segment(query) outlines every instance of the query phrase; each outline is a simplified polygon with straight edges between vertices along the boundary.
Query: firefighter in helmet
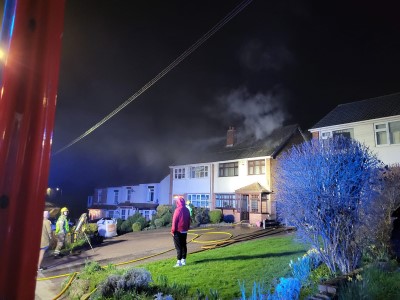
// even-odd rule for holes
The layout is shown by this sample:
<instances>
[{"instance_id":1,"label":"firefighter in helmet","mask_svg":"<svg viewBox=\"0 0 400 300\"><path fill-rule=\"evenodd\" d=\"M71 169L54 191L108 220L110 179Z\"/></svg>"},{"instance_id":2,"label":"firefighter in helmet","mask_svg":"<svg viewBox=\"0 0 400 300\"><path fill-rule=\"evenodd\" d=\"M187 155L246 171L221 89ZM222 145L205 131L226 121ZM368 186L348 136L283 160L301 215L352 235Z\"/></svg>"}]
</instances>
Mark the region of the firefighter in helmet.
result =
<instances>
[{"instance_id":1,"label":"firefighter in helmet","mask_svg":"<svg viewBox=\"0 0 400 300\"><path fill-rule=\"evenodd\" d=\"M57 245L54 252L54 257L58 259L61 255L60 251L63 246L64 246L65 238L70 229L69 228L69 222L67 218L69 211L67 207L63 207L61 210L60 215L56 223L56 229L55 233L57 238Z\"/></svg>"}]
</instances>

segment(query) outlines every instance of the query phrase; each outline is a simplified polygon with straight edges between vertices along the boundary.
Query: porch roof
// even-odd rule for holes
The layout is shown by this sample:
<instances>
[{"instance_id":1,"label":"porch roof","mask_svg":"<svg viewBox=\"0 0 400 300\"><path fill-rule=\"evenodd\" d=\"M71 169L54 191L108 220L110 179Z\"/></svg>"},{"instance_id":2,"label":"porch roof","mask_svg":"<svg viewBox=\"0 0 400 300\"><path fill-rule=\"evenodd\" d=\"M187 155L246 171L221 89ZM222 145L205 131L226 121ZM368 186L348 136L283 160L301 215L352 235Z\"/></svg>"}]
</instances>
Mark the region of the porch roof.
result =
<instances>
[{"instance_id":1,"label":"porch roof","mask_svg":"<svg viewBox=\"0 0 400 300\"><path fill-rule=\"evenodd\" d=\"M240 188L236 190L235 189L235 193L240 193L238 194L247 193L271 193L271 191L270 191L257 182L251 184Z\"/></svg>"}]
</instances>

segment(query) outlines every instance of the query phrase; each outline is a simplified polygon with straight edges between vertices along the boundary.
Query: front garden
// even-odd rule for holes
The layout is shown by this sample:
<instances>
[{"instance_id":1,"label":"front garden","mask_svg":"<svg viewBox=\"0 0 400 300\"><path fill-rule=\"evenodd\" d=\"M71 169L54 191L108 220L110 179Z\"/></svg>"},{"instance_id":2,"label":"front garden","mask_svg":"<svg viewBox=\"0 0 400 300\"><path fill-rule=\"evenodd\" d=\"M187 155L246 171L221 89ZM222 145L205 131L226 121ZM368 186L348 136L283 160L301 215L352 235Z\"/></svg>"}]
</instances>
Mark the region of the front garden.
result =
<instances>
[{"instance_id":1,"label":"front garden","mask_svg":"<svg viewBox=\"0 0 400 300\"><path fill-rule=\"evenodd\" d=\"M392 246L399 242L393 241L393 213L400 209L400 166L385 166L363 145L353 140L339 137L328 140L314 140L292 148L278 159L276 176L277 190L276 195L278 214L282 223L295 227L297 242L290 236L283 236L242 243L222 248L190 255L187 266L180 268L172 268L173 260L167 260L143 265L143 269L115 270L110 266L105 272L96 272L97 280L89 280L91 287L83 291L88 293L92 287L97 287L91 298L96 299L223 299L269 299L306 299L322 292L318 297L346 299L400 299L400 291L398 283L400 279L399 252ZM167 209L154 220L154 228L167 225L172 213ZM200 211L195 218L200 223L212 215ZM217 221L222 215L211 217ZM126 227L134 230L134 223ZM114 272L119 274L109 275Z\"/></svg>"}]
</instances>

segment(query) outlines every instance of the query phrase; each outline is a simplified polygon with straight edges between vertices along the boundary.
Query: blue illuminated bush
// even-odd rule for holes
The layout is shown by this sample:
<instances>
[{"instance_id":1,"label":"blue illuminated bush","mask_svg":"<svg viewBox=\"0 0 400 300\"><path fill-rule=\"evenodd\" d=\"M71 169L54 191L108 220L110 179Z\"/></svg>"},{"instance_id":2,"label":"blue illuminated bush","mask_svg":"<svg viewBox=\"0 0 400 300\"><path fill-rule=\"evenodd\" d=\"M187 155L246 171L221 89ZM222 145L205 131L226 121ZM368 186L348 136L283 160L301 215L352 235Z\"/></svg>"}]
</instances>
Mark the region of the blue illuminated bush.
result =
<instances>
[{"instance_id":1,"label":"blue illuminated bush","mask_svg":"<svg viewBox=\"0 0 400 300\"><path fill-rule=\"evenodd\" d=\"M223 221L226 223L234 223L234 216L232 215L224 215L223 217Z\"/></svg>"},{"instance_id":2,"label":"blue illuminated bush","mask_svg":"<svg viewBox=\"0 0 400 300\"><path fill-rule=\"evenodd\" d=\"M278 218L284 223L297 227L296 233L301 240L315 248L318 252L322 261L326 264L331 272L336 274L337 270L348 274L359 266L363 249L368 245L371 239L371 224L366 221L374 201L382 188L380 178L383 165L367 147L354 140L340 136L335 138L326 140L313 140L294 147L278 159L276 174L277 191L276 196ZM378 219L384 216L372 216Z\"/></svg>"}]
</instances>

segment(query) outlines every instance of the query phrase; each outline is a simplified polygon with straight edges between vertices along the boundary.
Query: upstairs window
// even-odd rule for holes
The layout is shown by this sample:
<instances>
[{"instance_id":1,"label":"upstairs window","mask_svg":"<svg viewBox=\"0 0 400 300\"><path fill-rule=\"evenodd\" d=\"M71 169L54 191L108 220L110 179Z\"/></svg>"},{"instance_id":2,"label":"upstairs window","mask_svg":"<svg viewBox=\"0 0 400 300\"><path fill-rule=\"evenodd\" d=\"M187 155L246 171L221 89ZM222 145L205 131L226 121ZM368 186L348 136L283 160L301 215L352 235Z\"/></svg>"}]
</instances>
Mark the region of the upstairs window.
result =
<instances>
[{"instance_id":1,"label":"upstairs window","mask_svg":"<svg viewBox=\"0 0 400 300\"><path fill-rule=\"evenodd\" d=\"M197 166L193 167L190 167L190 178L201 178L208 177L208 166Z\"/></svg>"},{"instance_id":2,"label":"upstairs window","mask_svg":"<svg viewBox=\"0 0 400 300\"><path fill-rule=\"evenodd\" d=\"M348 128L350 129L346 129L333 131L333 137L339 136L343 136L347 138L351 138L354 139L354 129L352 128Z\"/></svg>"},{"instance_id":3,"label":"upstairs window","mask_svg":"<svg viewBox=\"0 0 400 300\"><path fill-rule=\"evenodd\" d=\"M238 162L232 162L230 163L220 163L219 166L219 177L227 177L238 176Z\"/></svg>"},{"instance_id":4,"label":"upstairs window","mask_svg":"<svg viewBox=\"0 0 400 300\"><path fill-rule=\"evenodd\" d=\"M118 204L119 196L119 190L114 190L114 204Z\"/></svg>"},{"instance_id":5,"label":"upstairs window","mask_svg":"<svg viewBox=\"0 0 400 300\"><path fill-rule=\"evenodd\" d=\"M175 168L174 171L174 179L184 179L185 177L185 168Z\"/></svg>"},{"instance_id":6,"label":"upstairs window","mask_svg":"<svg viewBox=\"0 0 400 300\"><path fill-rule=\"evenodd\" d=\"M133 188L129 187L127 189L127 200L129 203L132 199L132 189Z\"/></svg>"},{"instance_id":7,"label":"upstairs window","mask_svg":"<svg viewBox=\"0 0 400 300\"><path fill-rule=\"evenodd\" d=\"M400 121L395 121L397 122L391 122L376 124L374 126L376 145L400 144Z\"/></svg>"},{"instance_id":8,"label":"upstairs window","mask_svg":"<svg viewBox=\"0 0 400 300\"><path fill-rule=\"evenodd\" d=\"M251 175L256 175L265 174L265 161L264 159L262 160L258 160L248 161L248 174Z\"/></svg>"}]
</instances>

